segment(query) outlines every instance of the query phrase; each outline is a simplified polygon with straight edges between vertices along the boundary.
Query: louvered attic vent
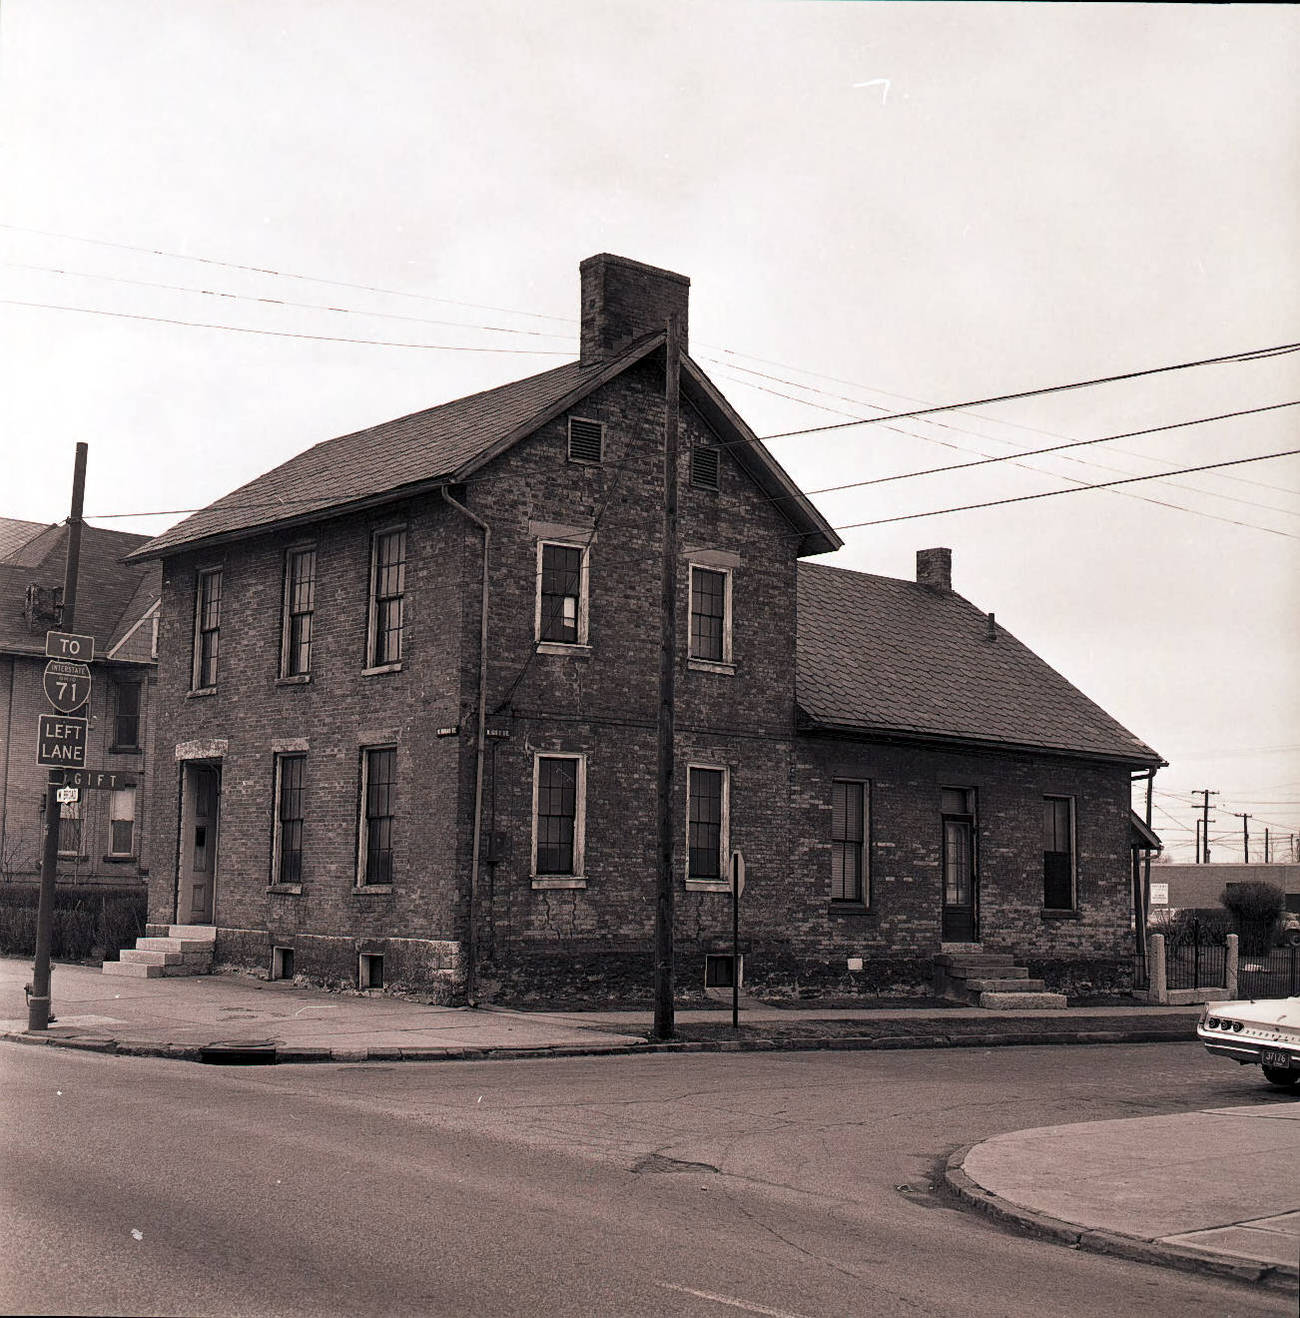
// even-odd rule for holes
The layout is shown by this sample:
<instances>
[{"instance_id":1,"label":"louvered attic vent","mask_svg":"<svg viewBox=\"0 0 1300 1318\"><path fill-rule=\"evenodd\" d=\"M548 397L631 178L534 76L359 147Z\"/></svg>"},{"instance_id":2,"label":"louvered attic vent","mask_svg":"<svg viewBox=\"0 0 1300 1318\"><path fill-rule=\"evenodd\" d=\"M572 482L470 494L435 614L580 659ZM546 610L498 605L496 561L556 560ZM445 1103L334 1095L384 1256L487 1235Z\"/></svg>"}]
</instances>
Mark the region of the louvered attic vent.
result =
<instances>
[{"instance_id":1,"label":"louvered attic vent","mask_svg":"<svg viewBox=\"0 0 1300 1318\"><path fill-rule=\"evenodd\" d=\"M597 463L602 462L603 423L586 419L570 418L569 425L569 460L578 462Z\"/></svg>"},{"instance_id":2,"label":"louvered attic vent","mask_svg":"<svg viewBox=\"0 0 1300 1318\"><path fill-rule=\"evenodd\" d=\"M715 490L719 489L719 456L716 448L697 446L692 449L690 482L695 487Z\"/></svg>"}]
</instances>

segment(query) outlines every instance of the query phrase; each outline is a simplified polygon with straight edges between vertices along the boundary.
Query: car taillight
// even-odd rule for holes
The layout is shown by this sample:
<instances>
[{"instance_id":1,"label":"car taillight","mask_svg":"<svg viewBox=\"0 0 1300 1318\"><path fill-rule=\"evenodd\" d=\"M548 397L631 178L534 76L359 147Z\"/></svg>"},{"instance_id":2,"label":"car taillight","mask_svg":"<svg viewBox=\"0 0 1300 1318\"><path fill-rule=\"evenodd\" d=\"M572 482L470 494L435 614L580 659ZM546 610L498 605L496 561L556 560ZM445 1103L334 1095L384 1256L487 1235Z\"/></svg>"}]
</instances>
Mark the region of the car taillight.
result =
<instances>
[{"instance_id":1,"label":"car taillight","mask_svg":"<svg viewBox=\"0 0 1300 1318\"><path fill-rule=\"evenodd\" d=\"M1233 1021L1231 1027L1235 1032L1239 1032L1243 1029L1243 1025L1241 1021Z\"/></svg>"}]
</instances>

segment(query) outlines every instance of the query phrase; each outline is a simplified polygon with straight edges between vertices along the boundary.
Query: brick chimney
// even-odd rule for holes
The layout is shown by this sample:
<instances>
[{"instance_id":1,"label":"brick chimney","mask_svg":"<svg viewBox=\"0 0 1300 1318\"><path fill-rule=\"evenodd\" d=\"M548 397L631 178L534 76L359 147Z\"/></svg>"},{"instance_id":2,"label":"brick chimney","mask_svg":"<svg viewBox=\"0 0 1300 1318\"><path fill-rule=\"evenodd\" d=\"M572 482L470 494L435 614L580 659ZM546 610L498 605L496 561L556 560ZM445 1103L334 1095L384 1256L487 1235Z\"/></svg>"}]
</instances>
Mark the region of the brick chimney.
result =
<instances>
[{"instance_id":1,"label":"brick chimney","mask_svg":"<svg viewBox=\"0 0 1300 1318\"><path fill-rule=\"evenodd\" d=\"M952 561L952 552L950 548L930 548L916 551L916 579L919 584L934 590L947 593L952 591L951 565Z\"/></svg>"},{"instance_id":2,"label":"brick chimney","mask_svg":"<svg viewBox=\"0 0 1300 1318\"><path fill-rule=\"evenodd\" d=\"M580 263L581 293L580 366L596 365L614 356L636 338L664 329L670 316L679 316L682 351L687 349L688 277L604 252L588 258Z\"/></svg>"}]
</instances>

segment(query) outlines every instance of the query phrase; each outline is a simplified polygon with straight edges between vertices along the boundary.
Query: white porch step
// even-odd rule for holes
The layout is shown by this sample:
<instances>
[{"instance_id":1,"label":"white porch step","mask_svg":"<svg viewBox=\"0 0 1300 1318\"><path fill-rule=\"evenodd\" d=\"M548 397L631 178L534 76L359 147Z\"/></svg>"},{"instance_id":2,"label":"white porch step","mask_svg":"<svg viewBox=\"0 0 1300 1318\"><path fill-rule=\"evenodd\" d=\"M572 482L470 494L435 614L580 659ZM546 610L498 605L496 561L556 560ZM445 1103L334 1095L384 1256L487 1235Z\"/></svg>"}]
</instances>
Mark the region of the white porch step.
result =
<instances>
[{"instance_id":1,"label":"white porch step","mask_svg":"<svg viewBox=\"0 0 1300 1318\"><path fill-rule=\"evenodd\" d=\"M122 949L119 961L104 961L103 974L145 978L207 974L212 972L217 928L209 925L170 925L166 934L156 933L138 938L135 948Z\"/></svg>"},{"instance_id":2,"label":"white porch step","mask_svg":"<svg viewBox=\"0 0 1300 1318\"><path fill-rule=\"evenodd\" d=\"M174 924L169 926L168 937L185 940L191 942L215 943L216 935L216 927L211 925Z\"/></svg>"},{"instance_id":3,"label":"white porch step","mask_svg":"<svg viewBox=\"0 0 1300 1318\"><path fill-rule=\"evenodd\" d=\"M1051 992L982 992L979 996L979 1006L987 1009L1006 1010L1063 1009L1067 1007L1067 999L1065 995Z\"/></svg>"},{"instance_id":4,"label":"white porch step","mask_svg":"<svg viewBox=\"0 0 1300 1318\"><path fill-rule=\"evenodd\" d=\"M160 965L154 965L146 963L123 961L104 961L102 971L105 975L138 978L157 978L163 976L165 968Z\"/></svg>"}]
</instances>

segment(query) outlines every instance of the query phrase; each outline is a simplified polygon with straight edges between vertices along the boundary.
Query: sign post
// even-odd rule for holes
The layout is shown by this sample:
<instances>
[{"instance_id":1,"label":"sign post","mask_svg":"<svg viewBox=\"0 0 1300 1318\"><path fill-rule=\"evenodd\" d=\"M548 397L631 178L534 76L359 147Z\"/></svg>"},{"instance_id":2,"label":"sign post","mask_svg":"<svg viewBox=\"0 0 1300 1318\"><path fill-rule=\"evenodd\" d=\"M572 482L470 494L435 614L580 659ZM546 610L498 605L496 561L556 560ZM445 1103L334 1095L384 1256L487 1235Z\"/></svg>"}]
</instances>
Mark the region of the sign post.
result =
<instances>
[{"instance_id":1,"label":"sign post","mask_svg":"<svg viewBox=\"0 0 1300 1318\"><path fill-rule=\"evenodd\" d=\"M738 1030L738 1002L741 965L740 961L738 931L738 921L739 901L745 887L745 864L743 853L738 849L731 852L731 883L733 924L732 955L732 1030Z\"/></svg>"}]
</instances>

